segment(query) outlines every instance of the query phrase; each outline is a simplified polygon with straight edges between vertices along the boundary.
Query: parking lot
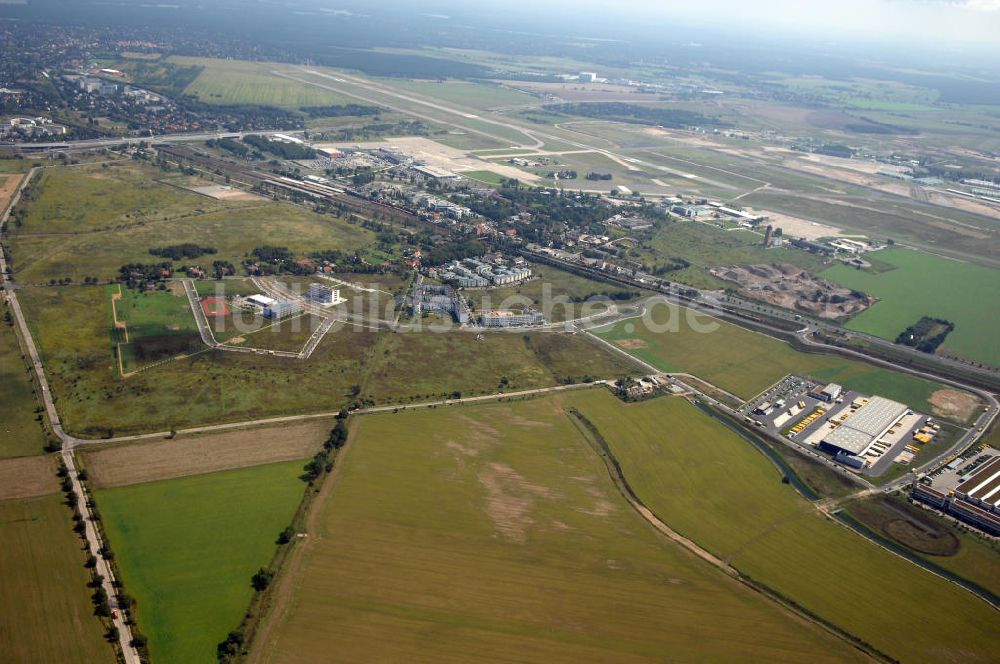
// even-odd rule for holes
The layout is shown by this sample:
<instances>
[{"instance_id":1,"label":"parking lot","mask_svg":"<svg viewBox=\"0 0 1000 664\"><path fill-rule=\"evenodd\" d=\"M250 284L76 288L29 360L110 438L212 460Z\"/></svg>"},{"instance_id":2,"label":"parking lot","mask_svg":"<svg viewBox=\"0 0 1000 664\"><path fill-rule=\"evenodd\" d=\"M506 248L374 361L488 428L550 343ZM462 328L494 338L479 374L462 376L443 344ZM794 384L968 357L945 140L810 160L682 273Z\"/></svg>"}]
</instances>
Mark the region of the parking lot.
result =
<instances>
[{"instance_id":1,"label":"parking lot","mask_svg":"<svg viewBox=\"0 0 1000 664\"><path fill-rule=\"evenodd\" d=\"M802 377L790 375L742 406L740 410L748 422L796 443L807 451L834 456L820 449L820 443L855 412L868 403L872 396L851 390L840 390L838 385L827 385ZM894 462L907 463L912 461L922 443L913 437L916 433L929 439L937 435L936 424L927 416L908 409L893 425L862 452L866 464L864 468L855 470L867 476L881 476ZM831 394L820 392L825 388L830 388Z\"/></svg>"}]
</instances>

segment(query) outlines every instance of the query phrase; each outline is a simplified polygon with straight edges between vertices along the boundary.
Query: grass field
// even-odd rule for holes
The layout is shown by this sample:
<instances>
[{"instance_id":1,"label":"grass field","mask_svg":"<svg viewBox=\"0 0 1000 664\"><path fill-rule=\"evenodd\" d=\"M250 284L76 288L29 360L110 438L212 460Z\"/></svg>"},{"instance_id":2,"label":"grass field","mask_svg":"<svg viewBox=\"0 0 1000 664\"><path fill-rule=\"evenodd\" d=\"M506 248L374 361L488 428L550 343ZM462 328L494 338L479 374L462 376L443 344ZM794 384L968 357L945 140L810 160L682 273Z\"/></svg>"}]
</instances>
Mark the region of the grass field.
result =
<instances>
[{"instance_id":1,"label":"grass field","mask_svg":"<svg viewBox=\"0 0 1000 664\"><path fill-rule=\"evenodd\" d=\"M609 394L596 391L570 396L579 409L601 431L620 463L626 478L642 501L670 526L731 563L744 572L901 661L992 661L1000 641L994 610L966 592L881 549L825 517L781 480L779 471L751 445L680 398L665 398L624 406ZM926 620L926 606L935 606L935 620Z\"/></svg>"},{"instance_id":2,"label":"grass field","mask_svg":"<svg viewBox=\"0 0 1000 664\"><path fill-rule=\"evenodd\" d=\"M228 205L200 195L163 184L156 180L164 175L156 169L129 161L100 166L96 165L46 168L34 180L35 195L27 204L27 213L22 227L14 229L16 234L27 233L76 233L146 224L191 213L196 210L206 211L221 209Z\"/></svg>"},{"instance_id":3,"label":"grass field","mask_svg":"<svg viewBox=\"0 0 1000 664\"><path fill-rule=\"evenodd\" d=\"M771 263L790 263L814 272L824 268L823 260L804 251L788 248L761 248L762 236L746 231L725 231L697 222L665 222L657 225L651 239L643 243L637 252L641 260L653 267L669 263L672 258L679 257L691 262L691 267L666 273L664 277L668 280L687 284L699 288L726 288L734 285L717 278L707 272L707 268L725 265L741 265Z\"/></svg>"},{"instance_id":4,"label":"grass field","mask_svg":"<svg viewBox=\"0 0 1000 664\"><path fill-rule=\"evenodd\" d=\"M967 263L945 259L912 250L894 248L878 252L874 257L895 268L876 274L838 265L823 272L821 276L878 297L879 302L850 321L847 327L891 340L923 316L945 319L954 323L956 327L948 336L942 348L971 359L1000 366L1000 345L997 341L995 319L1000 307L1000 271Z\"/></svg>"},{"instance_id":5,"label":"grass field","mask_svg":"<svg viewBox=\"0 0 1000 664\"><path fill-rule=\"evenodd\" d=\"M216 662L216 645L238 626L252 595L251 577L260 567L269 565L279 532L289 524L303 493L302 460L96 491L95 495L125 588L136 599L139 628L148 636L150 655L155 662Z\"/></svg>"},{"instance_id":6,"label":"grass field","mask_svg":"<svg viewBox=\"0 0 1000 664\"><path fill-rule=\"evenodd\" d=\"M500 186L507 178L489 170L479 170L477 171L465 171L461 173L462 176L468 178L493 186Z\"/></svg>"},{"instance_id":7,"label":"grass field","mask_svg":"<svg viewBox=\"0 0 1000 664\"><path fill-rule=\"evenodd\" d=\"M810 354L798 352L782 341L699 314L692 320L716 324L714 331L700 332L685 319L685 313L691 310L671 308L673 319L678 322L676 331L658 332L650 330L640 319L626 320L595 331L601 337L624 348L634 355L664 371L688 372L746 399L751 398L787 374L809 375L821 380L831 381L870 394L878 394L899 400L925 412L937 412L929 400L935 392L945 388L930 381L830 355ZM666 310L661 307L653 319L657 323L666 320Z\"/></svg>"},{"instance_id":8,"label":"grass field","mask_svg":"<svg viewBox=\"0 0 1000 664\"><path fill-rule=\"evenodd\" d=\"M185 66L197 65L205 68L185 89L183 93L197 96L202 102L213 104L241 104L266 105L295 110L302 106L319 106L358 103L356 99L280 77L270 72L277 68L288 68L274 63L241 61L194 57L174 56L168 61Z\"/></svg>"},{"instance_id":9,"label":"grass field","mask_svg":"<svg viewBox=\"0 0 1000 664\"><path fill-rule=\"evenodd\" d=\"M448 103L479 109L485 109L504 106L535 104L539 101L536 97L516 91L498 84L492 84L454 80L442 81L408 80L394 78L379 81L395 89L412 92Z\"/></svg>"},{"instance_id":10,"label":"grass field","mask_svg":"<svg viewBox=\"0 0 1000 664\"><path fill-rule=\"evenodd\" d=\"M965 528L941 517L930 510L912 505L903 499L895 497L881 497L849 502L846 506L847 513L875 532L905 547L916 555L981 586L1000 596L1000 544L980 534L974 534Z\"/></svg>"},{"instance_id":11,"label":"grass field","mask_svg":"<svg viewBox=\"0 0 1000 664\"><path fill-rule=\"evenodd\" d=\"M3 416L0 425L0 458L7 457L40 454L45 443L45 434L40 422L36 420L35 410L39 405L35 397L33 382L23 359L13 323L8 323L6 319L7 307L5 303L0 305L0 401L3 405Z\"/></svg>"},{"instance_id":12,"label":"grass field","mask_svg":"<svg viewBox=\"0 0 1000 664\"><path fill-rule=\"evenodd\" d=\"M284 414L335 412L352 401L353 386L363 386L362 395L381 403L410 400L460 391L466 394L496 392L506 375L507 389L541 387L586 377L614 378L633 371L632 363L582 337L547 333L487 334L481 342L470 333L380 333L350 325L327 334L308 361L219 351L201 352L153 367L123 380L119 378L110 335L110 314L94 314L110 310L103 286L24 288L18 293L43 358L50 385L58 401L63 425L76 435L96 438L218 422L231 422Z\"/></svg>"},{"instance_id":13,"label":"grass field","mask_svg":"<svg viewBox=\"0 0 1000 664\"><path fill-rule=\"evenodd\" d=\"M270 202L248 203L228 203L226 208L214 208L209 201L207 210L200 206L187 208L183 214L121 229L65 235L15 235L10 243L14 270L19 281L30 283L46 283L51 279L69 277L79 283L89 276L105 279L117 278L119 266L129 263L159 263L165 260L149 253L150 248L168 246L183 241L216 248L219 253L177 263L194 263L209 267L214 260L227 260L238 266L255 247L273 245L281 237L281 245L300 255L323 249L355 250L369 244L375 236L369 231L329 215L321 215L291 204ZM122 213L121 208L113 206L104 209L103 216L116 217ZM48 194L43 192L39 200L44 202Z\"/></svg>"},{"instance_id":14,"label":"grass field","mask_svg":"<svg viewBox=\"0 0 1000 664\"><path fill-rule=\"evenodd\" d=\"M71 510L64 505L60 493L38 498L0 501L0 568L3 578L0 588L0 660L14 664L44 662L58 662L86 664L117 661L113 649L103 638L104 626L93 614L82 542L72 532Z\"/></svg>"},{"instance_id":15,"label":"grass field","mask_svg":"<svg viewBox=\"0 0 1000 664\"><path fill-rule=\"evenodd\" d=\"M328 334L309 360L302 361L212 350L168 363L120 381L110 341L110 315L96 314L108 308L103 286L22 289L18 294L43 358L51 388L56 396L64 426L77 435L96 437L131 432L168 430L172 425L244 420L279 414L335 411L348 403L350 386L362 382L365 354L375 341L375 332L351 329L339 334Z\"/></svg>"},{"instance_id":16,"label":"grass field","mask_svg":"<svg viewBox=\"0 0 1000 664\"><path fill-rule=\"evenodd\" d=\"M116 331L113 336L119 342L125 371L132 371L181 354L204 349L189 302L179 284L170 290L141 293L130 289L110 285L104 289L110 300L113 294L122 293L122 297L113 304L119 321L127 325L128 340L125 344L124 334Z\"/></svg>"},{"instance_id":17,"label":"grass field","mask_svg":"<svg viewBox=\"0 0 1000 664\"><path fill-rule=\"evenodd\" d=\"M473 333L452 331L448 333L407 333L382 335L373 352L373 363L363 388L363 394L380 402L402 402L450 396L456 392L469 396L535 388L567 382L581 382L586 375L595 378L614 378L636 372L631 362L598 347L579 335L546 333L510 334L503 333L483 335L482 341Z\"/></svg>"},{"instance_id":18,"label":"grass field","mask_svg":"<svg viewBox=\"0 0 1000 664\"><path fill-rule=\"evenodd\" d=\"M288 601L267 641L255 643L266 662L313 662L335 653L338 660L466 662L525 661L566 662L595 661L621 662L670 661L837 661L858 659L857 652L779 608L661 538L627 505L611 482L604 467L565 414L560 398L419 411L363 417L357 422L351 443L334 474L328 495L317 503L308 538L298 549L294 576L287 578Z\"/></svg>"}]
</instances>

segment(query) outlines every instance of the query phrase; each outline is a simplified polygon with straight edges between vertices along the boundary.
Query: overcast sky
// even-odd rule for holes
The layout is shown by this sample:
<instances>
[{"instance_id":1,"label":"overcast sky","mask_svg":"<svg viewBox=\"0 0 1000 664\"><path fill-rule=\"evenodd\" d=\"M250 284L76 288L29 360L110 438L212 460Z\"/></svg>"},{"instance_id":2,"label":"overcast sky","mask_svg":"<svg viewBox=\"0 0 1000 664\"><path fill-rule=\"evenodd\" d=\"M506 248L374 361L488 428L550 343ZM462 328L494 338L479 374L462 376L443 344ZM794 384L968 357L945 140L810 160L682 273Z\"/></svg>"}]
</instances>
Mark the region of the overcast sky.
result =
<instances>
[{"instance_id":1,"label":"overcast sky","mask_svg":"<svg viewBox=\"0 0 1000 664\"><path fill-rule=\"evenodd\" d=\"M681 0L516 0L531 6L577 12L583 7L610 15L634 16L644 14L736 28L742 25L760 30L787 32L833 39L856 37L877 40L926 42L963 49L982 50L984 46L1000 52L1000 0Z\"/></svg>"}]
</instances>

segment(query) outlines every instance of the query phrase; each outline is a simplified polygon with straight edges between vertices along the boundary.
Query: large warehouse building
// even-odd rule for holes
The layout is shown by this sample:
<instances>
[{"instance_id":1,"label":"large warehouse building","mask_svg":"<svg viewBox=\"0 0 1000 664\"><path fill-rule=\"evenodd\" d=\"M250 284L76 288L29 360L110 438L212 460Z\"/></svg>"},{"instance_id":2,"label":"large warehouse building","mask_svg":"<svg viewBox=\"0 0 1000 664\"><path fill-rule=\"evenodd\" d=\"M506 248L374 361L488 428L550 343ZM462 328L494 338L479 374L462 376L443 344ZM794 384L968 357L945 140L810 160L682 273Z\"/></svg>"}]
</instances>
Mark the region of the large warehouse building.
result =
<instances>
[{"instance_id":1,"label":"large warehouse building","mask_svg":"<svg viewBox=\"0 0 1000 664\"><path fill-rule=\"evenodd\" d=\"M862 456L874 442L880 438L909 411L906 405L878 396L874 396L829 433L820 443L820 448L835 455L841 452L856 456Z\"/></svg>"}]
</instances>

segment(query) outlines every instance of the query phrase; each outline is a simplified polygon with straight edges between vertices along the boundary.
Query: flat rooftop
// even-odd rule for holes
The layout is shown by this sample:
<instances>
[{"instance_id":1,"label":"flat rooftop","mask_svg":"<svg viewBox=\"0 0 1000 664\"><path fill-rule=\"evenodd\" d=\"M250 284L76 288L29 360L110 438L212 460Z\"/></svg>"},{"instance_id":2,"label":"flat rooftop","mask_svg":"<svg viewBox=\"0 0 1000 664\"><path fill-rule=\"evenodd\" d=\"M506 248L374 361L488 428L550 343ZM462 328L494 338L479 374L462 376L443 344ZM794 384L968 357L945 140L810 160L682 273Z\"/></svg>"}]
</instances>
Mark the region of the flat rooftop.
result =
<instances>
[{"instance_id":1,"label":"flat rooftop","mask_svg":"<svg viewBox=\"0 0 1000 664\"><path fill-rule=\"evenodd\" d=\"M855 454L860 454L879 436L908 411L907 405L874 395L868 402L853 413L839 426L824 438L825 443Z\"/></svg>"}]
</instances>

